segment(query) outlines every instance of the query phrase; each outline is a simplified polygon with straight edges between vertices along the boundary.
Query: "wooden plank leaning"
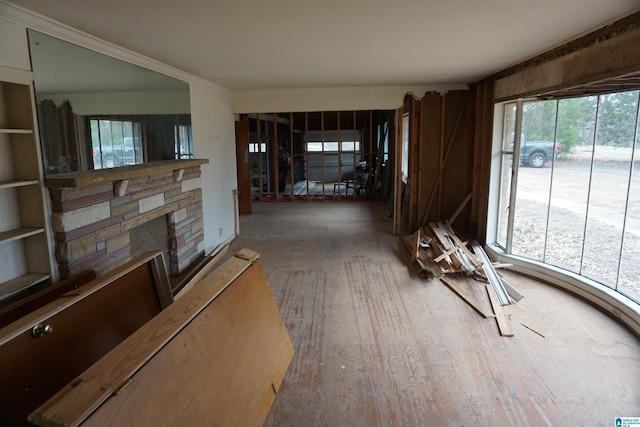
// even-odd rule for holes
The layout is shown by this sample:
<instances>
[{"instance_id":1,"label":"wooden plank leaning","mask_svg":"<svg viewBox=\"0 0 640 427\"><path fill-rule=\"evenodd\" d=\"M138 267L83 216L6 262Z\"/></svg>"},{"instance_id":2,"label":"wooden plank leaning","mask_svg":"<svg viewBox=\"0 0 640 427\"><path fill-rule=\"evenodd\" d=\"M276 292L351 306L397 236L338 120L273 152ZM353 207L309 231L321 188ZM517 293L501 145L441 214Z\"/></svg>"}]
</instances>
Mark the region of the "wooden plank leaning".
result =
<instances>
[{"instance_id":1,"label":"wooden plank leaning","mask_svg":"<svg viewBox=\"0 0 640 427\"><path fill-rule=\"evenodd\" d=\"M207 256L205 257L201 266L195 273L186 280L185 284L181 286L177 293L174 296L175 301L185 294L205 277L214 266L225 256L229 249L229 245L226 245L213 255Z\"/></svg>"}]
</instances>

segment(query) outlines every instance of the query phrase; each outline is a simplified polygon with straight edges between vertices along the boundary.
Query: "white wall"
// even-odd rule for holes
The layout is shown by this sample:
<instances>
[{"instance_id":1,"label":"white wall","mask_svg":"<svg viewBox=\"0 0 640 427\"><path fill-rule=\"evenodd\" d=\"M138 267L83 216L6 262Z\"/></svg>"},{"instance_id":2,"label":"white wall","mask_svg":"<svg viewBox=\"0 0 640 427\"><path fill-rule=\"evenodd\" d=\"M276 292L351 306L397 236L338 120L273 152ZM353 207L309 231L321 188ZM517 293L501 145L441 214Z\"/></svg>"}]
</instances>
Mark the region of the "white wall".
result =
<instances>
[{"instance_id":1,"label":"white wall","mask_svg":"<svg viewBox=\"0 0 640 427\"><path fill-rule=\"evenodd\" d=\"M400 107L406 94L411 93L420 98L428 91L446 92L450 90L468 89L467 85L434 85L432 86L396 86L362 87L311 88L303 89L271 90L235 91L233 101L233 112L238 114L247 113L334 111L389 109L396 109Z\"/></svg>"},{"instance_id":2,"label":"white wall","mask_svg":"<svg viewBox=\"0 0 640 427\"><path fill-rule=\"evenodd\" d=\"M228 241L235 237L236 211L236 203L234 191L237 187L235 152L235 134L234 117L231 110L232 98L231 92L217 86L200 83L190 83L191 115L193 133L194 153L196 158L209 158L209 164L202 166L203 207L204 214L205 234L205 250L208 252L220 244Z\"/></svg>"},{"instance_id":3,"label":"white wall","mask_svg":"<svg viewBox=\"0 0 640 427\"><path fill-rule=\"evenodd\" d=\"M29 55L27 35L25 27L5 20L0 16L0 65L25 70L31 70Z\"/></svg>"}]
</instances>

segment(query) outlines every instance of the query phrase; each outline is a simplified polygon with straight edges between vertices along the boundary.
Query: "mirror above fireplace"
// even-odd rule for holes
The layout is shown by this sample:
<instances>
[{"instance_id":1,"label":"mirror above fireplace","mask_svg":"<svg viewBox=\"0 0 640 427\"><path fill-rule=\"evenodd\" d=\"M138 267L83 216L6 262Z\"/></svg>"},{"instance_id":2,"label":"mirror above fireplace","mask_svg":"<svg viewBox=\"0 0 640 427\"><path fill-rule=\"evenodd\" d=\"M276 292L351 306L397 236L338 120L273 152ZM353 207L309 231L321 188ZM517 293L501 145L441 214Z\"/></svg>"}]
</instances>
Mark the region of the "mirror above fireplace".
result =
<instances>
[{"instance_id":1,"label":"mirror above fireplace","mask_svg":"<svg viewBox=\"0 0 640 427\"><path fill-rule=\"evenodd\" d=\"M46 175L111 168L168 160L193 158L189 92L188 83L167 76L29 29L29 39L44 167Z\"/></svg>"}]
</instances>

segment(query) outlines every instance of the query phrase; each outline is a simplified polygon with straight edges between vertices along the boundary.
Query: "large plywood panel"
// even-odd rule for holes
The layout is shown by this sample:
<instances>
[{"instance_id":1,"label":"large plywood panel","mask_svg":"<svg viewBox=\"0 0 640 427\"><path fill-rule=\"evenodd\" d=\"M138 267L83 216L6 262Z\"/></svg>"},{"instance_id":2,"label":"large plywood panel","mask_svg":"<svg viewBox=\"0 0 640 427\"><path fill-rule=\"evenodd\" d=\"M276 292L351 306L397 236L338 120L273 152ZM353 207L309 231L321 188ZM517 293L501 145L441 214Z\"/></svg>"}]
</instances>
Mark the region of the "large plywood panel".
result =
<instances>
[{"instance_id":1,"label":"large plywood panel","mask_svg":"<svg viewBox=\"0 0 640 427\"><path fill-rule=\"evenodd\" d=\"M29 417L37 425L58 425L111 426L134 425L139 426L176 425L259 426L264 422L293 355L293 348L256 253L244 249L219 267L192 289L68 385ZM108 397L124 383L129 385L121 393Z\"/></svg>"},{"instance_id":2,"label":"large plywood panel","mask_svg":"<svg viewBox=\"0 0 640 427\"><path fill-rule=\"evenodd\" d=\"M259 260L216 298L212 303L132 377L132 382L124 392L107 400L82 426L117 426L130 425L143 426L176 425L262 426L293 355L293 348L283 322L274 301Z\"/></svg>"}]
</instances>

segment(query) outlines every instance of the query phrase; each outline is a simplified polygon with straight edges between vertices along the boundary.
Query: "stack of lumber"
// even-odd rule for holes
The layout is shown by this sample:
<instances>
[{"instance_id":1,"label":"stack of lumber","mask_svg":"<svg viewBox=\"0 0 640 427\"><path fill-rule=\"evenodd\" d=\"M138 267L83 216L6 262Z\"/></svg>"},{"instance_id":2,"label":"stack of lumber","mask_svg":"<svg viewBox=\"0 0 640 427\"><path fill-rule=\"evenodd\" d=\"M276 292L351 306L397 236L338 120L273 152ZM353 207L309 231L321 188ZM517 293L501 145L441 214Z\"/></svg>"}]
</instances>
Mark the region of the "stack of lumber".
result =
<instances>
[{"instance_id":1,"label":"stack of lumber","mask_svg":"<svg viewBox=\"0 0 640 427\"><path fill-rule=\"evenodd\" d=\"M521 300L522 295L505 281L497 272L495 267L480 244L476 240L470 241L463 241L453 230L448 221L439 221L417 230L414 234L402 236L403 241L411 253L411 260L417 264L421 275L438 279L448 287L484 317L496 317L500 331L503 336L513 336L507 317L501 307ZM486 289L481 293L487 296L488 302L483 303L464 289L465 286L471 287L479 285ZM485 308L490 303L492 310ZM502 267L509 265L498 265Z\"/></svg>"},{"instance_id":2,"label":"stack of lumber","mask_svg":"<svg viewBox=\"0 0 640 427\"><path fill-rule=\"evenodd\" d=\"M443 220L436 223L430 223L428 227L420 228L412 235L401 236L403 240L411 252L412 260L416 260L424 272L438 278L449 273L463 273L470 276L480 276L480 278L487 278L483 266L488 259L482 250L483 255L477 255L475 246L471 251L468 247L469 243L461 240L452 229L448 223Z\"/></svg>"}]
</instances>

